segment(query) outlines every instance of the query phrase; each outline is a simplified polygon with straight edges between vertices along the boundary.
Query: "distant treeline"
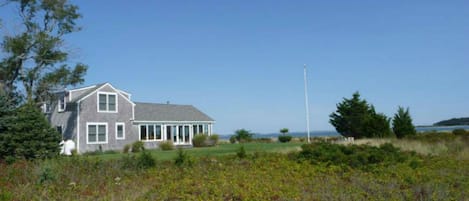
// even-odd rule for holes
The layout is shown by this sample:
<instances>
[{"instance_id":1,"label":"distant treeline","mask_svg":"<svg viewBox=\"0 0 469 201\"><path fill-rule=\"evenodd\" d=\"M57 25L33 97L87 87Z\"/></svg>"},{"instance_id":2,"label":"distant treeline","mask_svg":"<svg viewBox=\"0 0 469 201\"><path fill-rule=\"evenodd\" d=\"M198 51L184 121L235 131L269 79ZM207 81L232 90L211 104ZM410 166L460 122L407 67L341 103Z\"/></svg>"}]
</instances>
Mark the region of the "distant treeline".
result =
<instances>
[{"instance_id":1,"label":"distant treeline","mask_svg":"<svg viewBox=\"0 0 469 201\"><path fill-rule=\"evenodd\" d=\"M469 125L469 117L464 117L466 118L455 118L447 120L445 120L435 123L434 126L447 126L464 125Z\"/></svg>"}]
</instances>

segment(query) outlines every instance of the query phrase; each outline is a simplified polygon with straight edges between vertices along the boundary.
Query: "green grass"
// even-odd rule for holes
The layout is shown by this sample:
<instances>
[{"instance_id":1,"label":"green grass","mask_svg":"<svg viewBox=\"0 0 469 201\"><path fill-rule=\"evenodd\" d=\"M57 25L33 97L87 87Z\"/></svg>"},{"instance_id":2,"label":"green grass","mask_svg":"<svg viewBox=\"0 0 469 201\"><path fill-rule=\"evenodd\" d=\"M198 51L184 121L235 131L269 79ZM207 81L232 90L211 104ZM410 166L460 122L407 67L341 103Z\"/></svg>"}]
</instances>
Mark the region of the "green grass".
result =
<instances>
[{"instance_id":1,"label":"green grass","mask_svg":"<svg viewBox=\"0 0 469 201\"><path fill-rule=\"evenodd\" d=\"M241 144L222 144L215 147L210 147L192 148L184 149L188 154L195 157L215 157L229 155L235 155L239 148L243 146L248 154L257 152L280 153L286 153L294 151L298 151L303 143L245 143ZM175 158L177 154L177 150L166 151L158 150L149 150L151 153L157 160L162 161L171 160ZM104 154L89 156L99 158L104 160L113 159L117 159L121 158L125 154L119 153L112 154Z\"/></svg>"}]
</instances>

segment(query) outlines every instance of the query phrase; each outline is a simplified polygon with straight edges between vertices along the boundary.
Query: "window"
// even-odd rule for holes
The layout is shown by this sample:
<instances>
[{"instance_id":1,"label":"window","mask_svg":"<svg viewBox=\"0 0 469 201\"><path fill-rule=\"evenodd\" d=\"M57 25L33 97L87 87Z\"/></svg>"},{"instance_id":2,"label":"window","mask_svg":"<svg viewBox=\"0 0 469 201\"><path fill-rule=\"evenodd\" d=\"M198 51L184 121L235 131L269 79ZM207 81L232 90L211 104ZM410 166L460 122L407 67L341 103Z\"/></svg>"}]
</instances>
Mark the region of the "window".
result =
<instances>
[{"instance_id":1,"label":"window","mask_svg":"<svg viewBox=\"0 0 469 201\"><path fill-rule=\"evenodd\" d=\"M61 112L65 111L66 107L66 103L65 96L63 96L59 98L58 103L58 111Z\"/></svg>"},{"instance_id":2,"label":"window","mask_svg":"<svg viewBox=\"0 0 469 201\"><path fill-rule=\"evenodd\" d=\"M141 125L140 128L140 140L147 140L147 126L145 125Z\"/></svg>"},{"instance_id":3,"label":"window","mask_svg":"<svg viewBox=\"0 0 469 201\"><path fill-rule=\"evenodd\" d=\"M87 143L90 144L102 144L107 143L107 123L87 123Z\"/></svg>"},{"instance_id":4,"label":"window","mask_svg":"<svg viewBox=\"0 0 469 201\"><path fill-rule=\"evenodd\" d=\"M151 141L162 140L162 127L161 125L157 125L149 124L147 125L140 125L140 140L145 141ZM168 139L170 139L169 137Z\"/></svg>"},{"instance_id":5,"label":"window","mask_svg":"<svg viewBox=\"0 0 469 201\"><path fill-rule=\"evenodd\" d=\"M117 95L114 93L107 93L102 92L98 93L98 112L116 112L117 110Z\"/></svg>"},{"instance_id":6,"label":"window","mask_svg":"<svg viewBox=\"0 0 469 201\"><path fill-rule=\"evenodd\" d=\"M125 123L116 123L116 139L125 139Z\"/></svg>"},{"instance_id":7,"label":"window","mask_svg":"<svg viewBox=\"0 0 469 201\"><path fill-rule=\"evenodd\" d=\"M156 125L155 128L156 140L161 140L162 138L162 129L160 128L163 128L159 125Z\"/></svg>"},{"instance_id":8,"label":"window","mask_svg":"<svg viewBox=\"0 0 469 201\"><path fill-rule=\"evenodd\" d=\"M50 104L45 102L44 104L43 102L42 109L43 113L47 114L51 112L50 109Z\"/></svg>"},{"instance_id":9,"label":"window","mask_svg":"<svg viewBox=\"0 0 469 201\"><path fill-rule=\"evenodd\" d=\"M57 126L56 129L58 133L63 134L63 127L61 126Z\"/></svg>"}]
</instances>

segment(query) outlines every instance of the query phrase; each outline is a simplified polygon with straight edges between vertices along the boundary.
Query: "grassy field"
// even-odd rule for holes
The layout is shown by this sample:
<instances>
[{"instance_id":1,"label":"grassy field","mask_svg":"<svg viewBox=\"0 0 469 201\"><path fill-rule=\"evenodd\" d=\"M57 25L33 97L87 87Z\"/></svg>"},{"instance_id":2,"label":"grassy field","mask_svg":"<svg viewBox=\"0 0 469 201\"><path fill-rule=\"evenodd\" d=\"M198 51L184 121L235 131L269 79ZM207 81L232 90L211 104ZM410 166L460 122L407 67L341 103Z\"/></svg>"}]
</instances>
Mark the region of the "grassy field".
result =
<instances>
[{"instance_id":1,"label":"grassy field","mask_svg":"<svg viewBox=\"0 0 469 201\"><path fill-rule=\"evenodd\" d=\"M280 153L286 153L294 151L298 151L303 143L246 143L244 144L221 144L217 146L213 147L190 148L185 150L190 156L197 157L214 157L230 155L235 155L242 145L248 154L257 152ZM152 155L158 160L163 161L167 160L171 160L175 158L177 154L177 150L164 151L160 150L149 150ZM120 153L112 153L108 154L102 154L89 156L107 160L108 159L119 159L123 155Z\"/></svg>"},{"instance_id":2,"label":"grassy field","mask_svg":"<svg viewBox=\"0 0 469 201\"><path fill-rule=\"evenodd\" d=\"M341 145L325 143L316 143L300 149L301 143L244 143L247 156L238 158L239 144L224 144L217 147L185 149L181 164L175 163L181 158L177 151L168 151L150 150L151 156L157 159L156 163L147 163L152 160L142 154L105 154L89 156L62 157L44 161L19 161L10 165L0 163L0 200L183 200L370 200L469 200L469 137L458 137L444 134L437 137L427 136L421 139L394 140L358 140L352 145ZM140 164L146 165L143 169Z\"/></svg>"}]
</instances>

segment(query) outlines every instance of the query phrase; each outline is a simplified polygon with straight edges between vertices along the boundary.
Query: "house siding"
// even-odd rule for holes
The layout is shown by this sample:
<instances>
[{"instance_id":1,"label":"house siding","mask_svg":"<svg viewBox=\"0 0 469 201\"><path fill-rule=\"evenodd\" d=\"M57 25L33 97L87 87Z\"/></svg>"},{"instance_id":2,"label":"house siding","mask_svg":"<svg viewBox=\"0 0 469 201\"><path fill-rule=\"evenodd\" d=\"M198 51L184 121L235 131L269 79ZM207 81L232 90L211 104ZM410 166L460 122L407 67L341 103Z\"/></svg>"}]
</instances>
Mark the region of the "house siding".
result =
<instances>
[{"instance_id":1,"label":"house siding","mask_svg":"<svg viewBox=\"0 0 469 201\"><path fill-rule=\"evenodd\" d=\"M133 104L128 101L118 92L112 88L107 85L94 92L80 102L80 120L79 124L80 128L79 150L80 153L99 150L118 150L123 148L127 144L133 143L138 140L138 136L136 133L136 128L131 124L132 116ZM89 144L87 141L87 123L107 123L107 143L103 144ZM97 112L97 102L98 92L108 92L117 93L117 113ZM116 139L116 123L125 123L125 139L121 140Z\"/></svg>"}]
</instances>

